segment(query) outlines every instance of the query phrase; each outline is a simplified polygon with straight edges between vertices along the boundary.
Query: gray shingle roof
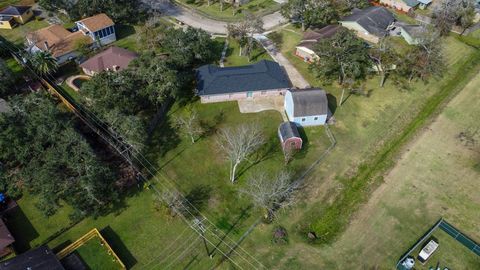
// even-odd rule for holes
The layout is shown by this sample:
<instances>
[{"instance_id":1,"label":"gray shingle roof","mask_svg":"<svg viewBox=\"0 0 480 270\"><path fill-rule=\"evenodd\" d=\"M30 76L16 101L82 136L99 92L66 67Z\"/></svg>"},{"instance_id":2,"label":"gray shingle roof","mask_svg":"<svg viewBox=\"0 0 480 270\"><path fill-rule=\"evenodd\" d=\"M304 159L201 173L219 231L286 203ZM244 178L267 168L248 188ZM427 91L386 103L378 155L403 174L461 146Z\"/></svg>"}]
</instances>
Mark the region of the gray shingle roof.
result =
<instances>
[{"instance_id":1,"label":"gray shingle roof","mask_svg":"<svg viewBox=\"0 0 480 270\"><path fill-rule=\"evenodd\" d=\"M278 129L281 137L282 141L284 141L290 138L296 137L300 138L300 136L299 132L295 123L291 122L284 122L282 123L281 123Z\"/></svg>"},{"instance_id":2,"label":"gray shingle roof","mask_svg":"<svg viewBox=\"0 0 480 270\"><path fill-rule=\"evenodd\" d=\"M393 14L384 7L373 6L361 10L355 9L352 14L341 19L340 21L351 22L356 22L366 30L370 33L374 35L379 37L383 37L387 33L386 29L395 21Z\"/></svg>"},{"instance_id":3,"label":"gray shingle roof","mask_svg":"<svg viewBox=\"0 0 480 270\"><path fill-rule=\"evenodd\" d=\"M423 37L426 33L426 28L420 25L411 25L403 24L399 26L413 38L418 38Z\"/></svg>"},{"instance_id":4,"label":"gray shingle roof","mask_svg":"<svg viewBox=\"0 0 480 270\"><path fill-rule=\"evenodd\" d=\"M31 6L20 6L10 5L0 11L0 15L13 15L18 16L23 14L31 8Z\"/></svg>"},{"instance_id":5,"label":"gray shingle roof","mask_svg":"<svg viewBox=\"0 0 480 270\"><path fill-rule=\"evenodd\" d=\"M65 269L61 264L54 253L45 245L36 248L28 251L10 259L0 262L0 270L17 270L21 269L46 270L63 270Z\"/></svg>"},{"instance_id":6,"label":"gray shingle roof","mask_svg":"<svg viewBox=\"0 0 480 270\"><path fill-rule=\"evenodd\" d=\"M329 25L319 29L307 30L307 31L304 35L302 40L298 45L298 46L305 47L310 49L314 49L315 45L322 39L325 39L330 38L336 34L341 27L340 25Z\"/></svg>"},{"instance_id":7,"label":"gray shingle roof","mask_svg":"<svg viewBox=\"0 0 480 270\"><path fill-rule=\"evenodd\" d=\"M230 93L249 91L254 91L274 89L290 88L290 82L286 74L278 63L266 60L263 60L255 64L243 66L221 68L213 65L204 65L197 70L197 89L199 95L206 95Z\"/></svg>"},{"instance_id":8,"label":"gray shingle roof","mask_svg":"<svg viewBox=\"0 0 480 270\"><path fill-rule=\"evenodd\" d=\"M309 116L320 115L324 115L328 114L328 101L325 90L319 89L306 89L304 90L290 90L292 96L294 109L293 116L296 117Z\"/></svg>"}]
</instances>

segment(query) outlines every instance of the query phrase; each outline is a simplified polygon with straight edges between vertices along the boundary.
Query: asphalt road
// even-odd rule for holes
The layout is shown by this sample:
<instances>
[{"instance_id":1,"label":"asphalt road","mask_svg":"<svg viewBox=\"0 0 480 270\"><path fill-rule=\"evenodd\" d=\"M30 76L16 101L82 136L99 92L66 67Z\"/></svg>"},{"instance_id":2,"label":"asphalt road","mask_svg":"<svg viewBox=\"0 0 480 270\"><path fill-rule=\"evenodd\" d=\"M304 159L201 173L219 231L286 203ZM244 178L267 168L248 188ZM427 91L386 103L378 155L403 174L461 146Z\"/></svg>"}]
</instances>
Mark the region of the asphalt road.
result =
<instances>
[{"instance_id":1,"label":"asphalt road","mask_svg":"<svg viewBox=\"0 0 480 270\"><path fill-rule=\"evenodd\" d=\"M165 15L172 17L184 23L193 27L202 29L210 33L215 34L226 34L227 32L226 27L227 23L222 21L213 20L202 16L196 13L181 6L173 4L167 0L142 0L142 2L151 8L160 12ZM267 15L262 18L264 22L264 29L268 30L273 28L286 22L286 20L279 12L275 12L275 13Z\"/></svg>"}]
</instances>

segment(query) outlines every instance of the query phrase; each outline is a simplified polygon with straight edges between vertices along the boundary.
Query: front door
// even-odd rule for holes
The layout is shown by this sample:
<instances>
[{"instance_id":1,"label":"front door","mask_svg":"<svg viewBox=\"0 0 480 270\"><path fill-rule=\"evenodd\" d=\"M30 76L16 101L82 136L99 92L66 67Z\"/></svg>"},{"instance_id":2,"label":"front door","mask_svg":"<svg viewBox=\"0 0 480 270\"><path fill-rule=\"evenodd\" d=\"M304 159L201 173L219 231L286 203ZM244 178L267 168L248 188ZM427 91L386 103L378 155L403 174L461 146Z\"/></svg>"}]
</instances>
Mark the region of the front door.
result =
<instances>
[{"instance_id":1,"label":"front door","mask_svg":"<svg viewBox=\"0 0 480 270\"><path fill-rule=\"evenodd\" d=\"M253 92L252 91L248 91L247 94L247 98L249 98L253 97Z\"/></svg>"}]
</instances>

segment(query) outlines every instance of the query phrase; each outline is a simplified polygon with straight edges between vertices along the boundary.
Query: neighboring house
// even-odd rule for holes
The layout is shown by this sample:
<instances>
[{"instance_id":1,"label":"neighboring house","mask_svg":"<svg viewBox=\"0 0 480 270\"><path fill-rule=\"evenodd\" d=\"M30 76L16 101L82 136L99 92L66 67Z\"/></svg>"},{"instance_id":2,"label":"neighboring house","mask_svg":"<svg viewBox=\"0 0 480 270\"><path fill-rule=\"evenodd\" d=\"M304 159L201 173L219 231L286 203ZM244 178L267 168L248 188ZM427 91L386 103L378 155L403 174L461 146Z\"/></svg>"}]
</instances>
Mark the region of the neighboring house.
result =
<instances>
[{"instance_id":1,"label":"neighboring house","mask_svg":"<svg viewBox=\"0 0 480 270\"><path fill-rule=\"evenodd\" d=\"M12 253L13 249L11 245L16 241L6 226L2 219L0 219L0 258L8 255Z\"/></svg>"},{"instance_id":2,"label":"neighboring house","mask_svg":"<svg viewBox=\"0 0 480 270\"><path fill-rule=\"evenodd\" d=\"M43 51L50 51L60 65L61 64L78 57L78 53L75 51L77 44L83 42L87 44L93 44L94 46L105 45L116 40L114 25L113 21L106 14L99 14L76 22L78 31L74 32L71 32L60 25L52 25L28 34L27 37L27 42L30 46L32 52Z\"/></svg>"},{"instance_id":3,"label":"neighboring house","mask_svg":"<svg viewBox=\"0 0 480 270\"><path fill-rule=\"evenodd\" d=\"M416 0L380 0L379 3L386 6L390 7L399 11L406 12L406 13L415 8L418 6L419 6L420 2Z\"/></svg>"},{"instance_id":4,"label":"neighboring house","mask_svg":"<svg viewBox=\"0 0 480 270\"><path fill-rule=\"evenodd\" d=\"M287 89L291 86L289 79L285 72L278 63L267 60L263 60L255 64L243 66L221 68L213 65L204 65L197 70L197 94L201 97L201 103L218 102L245 99L249 98L279 95L283 95Z\"/></svg>"},{"instance_id":5,"label":"neighboring house","mask_svg":"<svg viewBox=\"0 0 480 270\"><path fill-rule=\"evenodd\" d=\"M282 149L285 153L285 151L296 150L300 150L302 147L302 143L303 143L302 139L300 135L296 124L292 122L284 122L282 123L281 123L278 129L278 135L281 143Z\"/></svg>"},{"instance_id":6,"label":"neighboring house","mask_svg":"<svg viewBox=\"0 0 480 270\"><path fill-rule=\"evenodd\" d=\"M429 6L428 5L432 3L432 0L418 0L420 9L425 9Z\"/></svg>"},{"instance_id":7,"label":"neighboring house","mask_svg":"<svg viewBox=\"0 0 480 270\"><path fill-rule=\"evenodd\" d=\"M285 96L284 106L288 119L298 125L303 126L308 126L323 125L325 124L330 113L329 112L327 96L325 91L321 89L305 89L303 90L288 90Z\"/></svg>"},{"instance_id":8,"label":"neighboring house","mask_svg":"<svg viewBox=\"0 0 480 270\"><path fill-rule=\"evenodd\" d=\"M378 43L380 39L388 34L388 30L394 23L395 19L392 13L383 7L376 6L372 6L361 10L357 9L353 10L352 14L343 18L339 21L341 25L356 32L357 36L367 41L374 43Z\"/></svg>"},{"instance_id":9,"label":"neighboring house","mask_svg":"<svg viewBox=\"0 0 480 270\"><path fill-rule=\"evenodd\" d=\"M10 5L1 10L0 11L0 16L12 16L16 23L23 24L27 23L33 16L34 15L31 6L22 6Z\"/></svg>"},{"instance_id":10,"label":"neighboring house","mask_svg":"<svg viewBox=\"0 0 480 270\"><path fill-rule=\"evenodd\" d=\"M306 62L314 62L318 57L314 51L315 46L320 40L330 38L337 33L341 26L337 25L328 25L328 26L318 29L307 30L303 36L302 41L296 46L296 50L295 54L300 57Z\"/></svg>"},{"instance_id":11,"label":"neighboring house","mask_svg":"<svg viewBox=\"0 0 480 270\"><path fill-rule=\"evenodd\" d=\"M75 23L78 29L93 40L100 43L100 45L106 45L115 41L116 41L116 35L115 31L114 22L105 14L101 13L91 17L86 18L76 22Z\"/></svg>"},{"instance_id":12,"label":"neighboring house","mask_svg":"<svg viewBox=\"0 0 480 270\"><path fill-rule=\"evenodd\" d=\"M37 248L33 249L7 260L0 262L0 270L24 270L28 269L35 270L65 270L65 269L60 262L54 253L45 245L44 245Z\"/></svg>"},{"instance_id":13,"label":"neighboring house","mask_svg":"<svg viewBox=\"0 0 480 270\"><path fill-rule=\"evenodd\" d=\"M92 76L103 71L111 70L114 71L119 71L124 69L128 66L131 61L138 57L137 54L128 50L114 46L112 46L107 49L97 54L81 64L79 65L83 70L85 74Z\"/></svg>"},{"instance_id":14,"label":"neighboring house","mask_svg":"<svg viewBox=\"0 0 480 270\"><path fill-rule=\"evenodd\" d=\"M10 107L9 107L7 102L4 99L0 98L0 113L8 112L10 111Z\"/></svg>"},{"instance_id":15,"label":"neighboring house","mask_svg":"<svg viewBox=\"0 0 480 270\"><path fill-rule=\"evenodd\" d=\"M74 32L70 32L60 25L52 25L28 34L26 38L31 49L29 50L33 53L40 51L48 51L57 59L58 64L62 64L77 57L78 53L75 51L77 43L84 42L90 44L94 41L87 37L81 31Z\"/></svg>"},{"instance_id":16,"label":"neighboring house","mask_svg":"<svg viewBox=\"0 0 480 270\"><path fill-rule=\"evenodd\" d=\"M399 24L398 27L400 29L400 33L407 43L411 45L418 45L426 33L425 27L420 25L413 25Z\"/></svg>"},{"instance_id":17,"label":"neighboring house","mask_svg":"<svg viewBox=\"0 0 480 270\"><path fill-rule=\"evenodd\" d=\"M0 29L13 29L13 27L15 27L17 23L16 22L12 16L4 15L0 15Z\"/></svg>"}]
</instances>

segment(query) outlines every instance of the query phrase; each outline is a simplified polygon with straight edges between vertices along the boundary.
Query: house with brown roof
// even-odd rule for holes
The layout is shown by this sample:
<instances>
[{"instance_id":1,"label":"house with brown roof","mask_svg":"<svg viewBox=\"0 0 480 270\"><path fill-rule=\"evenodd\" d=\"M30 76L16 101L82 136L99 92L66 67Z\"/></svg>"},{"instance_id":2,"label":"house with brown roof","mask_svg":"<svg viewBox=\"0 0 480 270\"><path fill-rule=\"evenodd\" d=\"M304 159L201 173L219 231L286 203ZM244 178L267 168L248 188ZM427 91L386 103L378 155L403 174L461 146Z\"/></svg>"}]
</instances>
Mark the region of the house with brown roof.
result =
<instances>
[{"instance_id":1,"label":"house with brown roof","mask_svg":"<svg viewBox=\"0 0 480 270\"><path fill-rule=\"evenodd\" d=\"M75 32L70 32L60 25L51 25L28 34L26 38L30 48L30 52L34 53L40 51L49 51L52 55L57 60L58 64L62 64L79 56L75 50L77 43L84 42L88 44L92 44L93 40L79 31Z\"/></svg>"},{"instance_id":2,"label":"house with brown roof","mask_svg":"<svg viewBox=\"0 0 480 270\"><path fill-rule=\"evenodd\" d=\"M331 38L333 36L337 33L341 26L337 25L329 25L320 29L310 29L306 31L301 41L296 47L295 55L301 58L306 62L314 62L318 57L314 51L314 48L319 41L323 39Z\"/></svg>"},{"instance_id":3,"label":"house with brown roof","mask_svg":"<svg viewBox=\"0 0 480 270\"><path fill-rule=\"evenodd\" d=\"M85 74L92 76L99 72L111 70L112 71L120 71L124 69L128 66L131 61L138 57L137 54L128 50L114 46L112 46L107 49L97 54L81 64L79 65L83 70Z\"/></svg>"},{"instance_id":4,"label":"house with brown roof","mask_svg":"<svg viewBox=\"0 0 480 270\"><path fill-rule=\"evenodd\" d=\"M102 13L81 20L76 22L75 23L78 29L85 35L90 37L94 41L100 43L100 45L106 45L116 41L116 35L115 30L114 23L106 14Z\"/></svg>"},{"instance_id":5,"label":"house with brown roof","mask_svg":"<svg viewBox=\"0 0 480 270\"><path fill-rule=\"evenodd\" d=\"M116 40L114 25L113 21L106 14L99 14L94 16L86 18L76 22L78 31L72 32L59 25L52 25L28 34L26 38L31 52L46 51L50 51L52 55L56 58L58 63L62 64L77 57L79 55L75 50L78 43L85 43L93 46L104 45L108 44Z\"/></svg>"},{"instance_id":6,"label":"house with brown roof","mask_svg":"<svg viewBox=\"0 0 480 270\"><path fill-rule=\"evenodd\" d=\"M13 248L11 246L15 241L14 237L12 235L6 226L2 219L0 219L0 258L5 256L13 252Z\"/></svg>"}]
</instances>

